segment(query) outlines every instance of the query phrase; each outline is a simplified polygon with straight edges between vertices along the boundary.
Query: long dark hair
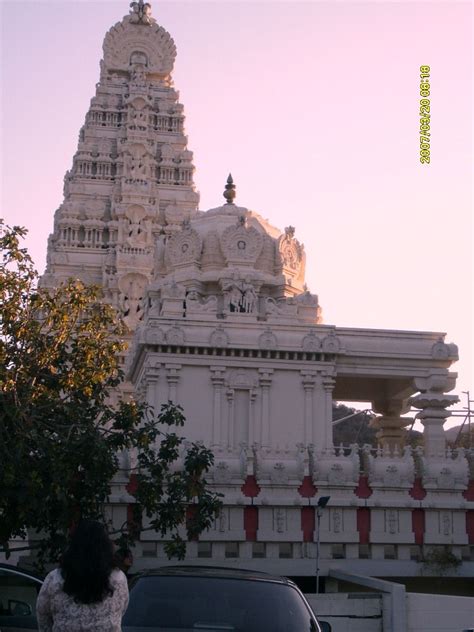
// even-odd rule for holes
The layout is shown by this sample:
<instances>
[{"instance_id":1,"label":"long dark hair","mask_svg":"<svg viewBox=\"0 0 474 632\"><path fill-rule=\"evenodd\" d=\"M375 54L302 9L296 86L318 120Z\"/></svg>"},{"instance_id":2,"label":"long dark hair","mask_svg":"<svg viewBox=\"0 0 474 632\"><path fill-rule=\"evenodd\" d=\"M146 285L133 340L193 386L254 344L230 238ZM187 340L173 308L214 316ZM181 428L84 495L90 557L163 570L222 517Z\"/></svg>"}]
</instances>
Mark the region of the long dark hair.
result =
<instances>
[{"instance_id":1,"label":"long dark hair","mask_svg":"<svg viewBox=\"0 0 474 632\"><path fill-rule=\"evenodd\" d=\"M82 520L78 525L72 536L68 547L62 558L60 565L62 576L64 580L64 592L73 597L78 602L84 604L98 603L108 596L113 594L109 579L111 572L114 567L113 544L108 535L104 526L99 522L92 520Z\"/></svg>"}]
</instances>

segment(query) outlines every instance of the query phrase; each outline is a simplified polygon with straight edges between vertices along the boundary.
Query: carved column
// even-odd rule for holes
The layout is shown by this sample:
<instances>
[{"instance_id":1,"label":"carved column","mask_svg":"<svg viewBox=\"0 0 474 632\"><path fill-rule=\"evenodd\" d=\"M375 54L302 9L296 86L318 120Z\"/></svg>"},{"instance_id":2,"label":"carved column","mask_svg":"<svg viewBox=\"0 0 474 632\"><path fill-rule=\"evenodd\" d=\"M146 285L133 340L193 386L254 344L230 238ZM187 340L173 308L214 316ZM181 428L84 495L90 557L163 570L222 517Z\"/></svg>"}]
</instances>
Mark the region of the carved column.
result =
<instances>
[{"instance_id":1,"label":"carved column","mask_svg":"<svg viewBox=\"0 0 474 632\"><path fill-rule=\"evenodd\" d=\"M227 437L227 445L231 448L235 448L234 443L234 391L231 387L226 390L227 408L227 428L228 432Z\"/></svg>"},{"instance_id":2,"label":"carved column","mask_svg":"<svg viewBox=\"0 0 474 632\"><path fill-rule=\"evenodd\" d=\"M261 390L261 419L259 431L256 434L256 441L261 443L262 446L270 446L270 390L272 379L273 369L259 369L259 383Z\"/></svg>"},{"instance_id":3,"label":"carved column","mask_svg":"<svg viewBox=\"0 0 474 632\"><path fill-rule=\"evenodd\" d=\"M451 413L445 409L460 400L456 395L448 395L444 391L451 391L455 386L456 375L444 374L433 374L427 378L415 378L415 385L420 390L420 394L411 398L409 403L422 410L416 416L424 426L424 445L425 457L445 456L446 443L445 434L443 426L446 419Z\"/></svg>"},{"instance_id":4,"label":"carved column","mask_svg":"<svg viewBox=\"0 0 474 632\"><path fill-rule=\"evenodd\" d=\"M179 372L181 368L181 365L170 364L166 364L166 377L168 385L168 401L172 402L177 403L177 386L179 379Z\"/></svg>"},{"instance_id":5,"label":"carved column","mask_svg":"<svg viewBox=\"0 0 474 632\"><path fill-rule=\"evenodd\" d=\"M255 423L256 425L255 403L257 396L257 389L250 389L249 394L249 445L251 446L259 439L256 435L256 430Z\"/></svg>"},{"instance_id":6,"label":"carved column","mask_svg":"<svg viewBox=\"0 0 474 632\"><path fill-rule=\"evenodd\" d=\"M212 367L211 365L210 369L212 373L211 380L213 387L213 411L212 434L212 445L220 445L223 439L226 435L226 429L221 426L223 426L222 405L222 388L224 384L224 378L225 370L220 367Z\"/></svg>"},{"instance_id":7,"label":"carved column","mask_svg":"<svg viewBox=\"0 0 474 632\"><path fill-rule=\"evenodd\" d=\"M313 405L315 382L315 376L314 372L306 371L301 371L302 379L302 383L304 390L304 444L307 445L314 443L313 420L314 416L313 411Z\"/></svg>"},{"instance_id":8,"label":"carved column","mask_svg":"<svg viewBox=\"0 0 474 632\"><path fill-rule=\"evenodd\" d=\"M312 435L313 441L318 450L322 450L330 448L333 444L332 437L332 392L335 384L335 380L332 376L331 369L327 371L318 371L315 376L313 403Z\"/></svg>"},{"instance_id":9,"label":"carved column","mask_svg":"<svg viewBox=\"0 0 474 632\"><path fill-rule=\"evenodd\" d=\"M324 391L325 414L324 423L322 427L322 433L323 447L327 449L333 446L332 421L333 392L335 384L335 379L332 374L325 373L322 377L322 384Z\"/></svg>"},{"instance_id":10,"label":"carved column","mask_svg":"<svg viewBox=\"0 0 474 632\"><path fill-rule=\"evenodd\" d=\"M383 415L372 420L370 425L378 430L376 436L379 443L384 451L388 450L390 454L394 454L397 445L400 451L405 442L405 428L412 423L412 419L400 417L411 408L407 400L399 399L389 399L385 400L381 399L371 403L374 411Z\"/></svg>"},{"instance_id":11,"label":"carved column","mask_svg":"<svg viewBox=\"0 0 474 632\"><path fill-rule=\"evenodd\" d=\"M158 385L161 365L159 361L150 359L145 368L146 401L154 410L156 415L158 415L160 409L159 404L160 404L159 399Z\"/></svg>"}]
</instances>

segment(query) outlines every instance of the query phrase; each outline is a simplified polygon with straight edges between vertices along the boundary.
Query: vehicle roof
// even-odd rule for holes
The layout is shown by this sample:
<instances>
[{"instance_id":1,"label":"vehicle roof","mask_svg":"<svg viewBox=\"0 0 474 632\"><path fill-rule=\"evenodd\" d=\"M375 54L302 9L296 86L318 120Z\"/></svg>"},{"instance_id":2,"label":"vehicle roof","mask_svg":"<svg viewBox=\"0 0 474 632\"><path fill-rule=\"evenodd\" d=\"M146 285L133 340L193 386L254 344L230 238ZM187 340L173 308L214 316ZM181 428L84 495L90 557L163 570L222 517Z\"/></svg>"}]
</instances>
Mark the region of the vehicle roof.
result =
<instances>
[{"instance_id":1,"label":"vehicle roof","mask_svg":"<svg viewBox=\"0 0 474 632\"><path fill-rule=\"evenodd\" d=\"M272 582L290 585L295 585L292 581L285 577L274 575L260 571L255 570L226 567L190 565L170 565L142 571L136 577L163 576L222 578Z\"/></svg>"},{"instance_id":2,"label":"vehicle roof","mask_svg":"<svg viewBox=\"0 0 474 632\"><path fill-rule=\"evenodd\" d=\"M4 570L11 571L16 573L42 582L44 581L44 577L37 573L28 569L23 568L13 565L4 563L0 563L0 570Z\"/></svg>"}]
</instances>

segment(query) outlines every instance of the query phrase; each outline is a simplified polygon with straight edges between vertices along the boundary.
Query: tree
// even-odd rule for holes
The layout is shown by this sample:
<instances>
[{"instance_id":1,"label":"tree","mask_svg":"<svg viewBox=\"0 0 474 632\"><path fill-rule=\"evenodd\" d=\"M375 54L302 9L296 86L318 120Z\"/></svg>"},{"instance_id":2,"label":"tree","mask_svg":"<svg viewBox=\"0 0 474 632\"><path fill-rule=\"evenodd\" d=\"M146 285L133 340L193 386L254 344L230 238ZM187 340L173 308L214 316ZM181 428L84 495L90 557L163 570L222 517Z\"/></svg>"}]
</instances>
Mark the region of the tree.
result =
<instances>
[{"instance_id":1,"label":"tree","mask_svg":"<svg viewBox=\"0 0 474 632\"><path fill-rule=\"evenodd\" d=\"M209 491L205 475L213 463L213 454L200 443L187 444L171 430L171 426L182 426L185 420L182 409L171 403L165 404L158 415L143 403L116 397L124 377L121 364L126 345L122 340L126 329L112 307L103 301L99 289L71 279L54 289L37 287L38 276L27 250L19 246L26 229L5 227L2 222L0 240L3 262L0 275L0 549L8 554L11 538L26 538L30 532L38 532L38 560L55 560L65 544L69 531L81 517L92 517L104 520L104 509L110 493L111 483L120 468L118 455L122 451L132 451L136 464L128 473L133 484L128 487L134 497L133 518L115 534L122 544L131 544L142 531L142 515L147 516L150 528L169 538L166 549L169 556L184 557L186 544L179 527L186 526L188 537L194 537L212 524L220 508L219 495ZM180 469L175 466L184 451L184 463Z\"/></svg>"}]
</instances>

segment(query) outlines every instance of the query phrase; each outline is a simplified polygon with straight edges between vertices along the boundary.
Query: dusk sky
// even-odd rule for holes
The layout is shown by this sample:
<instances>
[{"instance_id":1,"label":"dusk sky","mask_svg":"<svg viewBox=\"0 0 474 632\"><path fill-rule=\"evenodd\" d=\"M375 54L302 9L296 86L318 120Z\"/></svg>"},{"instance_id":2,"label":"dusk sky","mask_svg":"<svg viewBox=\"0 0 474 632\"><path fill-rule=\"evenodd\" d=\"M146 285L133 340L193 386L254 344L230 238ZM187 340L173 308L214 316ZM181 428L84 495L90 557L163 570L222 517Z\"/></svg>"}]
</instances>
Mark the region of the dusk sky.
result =
<instances>
[{"instance_id":1,"label":"dusk sky","mask_svg":"<svg viewBox=\"0 0 474 632\"><path fill-rule=\"evenodd\" d=\"M343 326L448 332L446 341L458 344L461 360L451 368L459 373L457 393L473 388L472 129L472 64L473 33L472 2L204 2L152 2L152 14L171 34L179 50L173 79L185 109L189 148L194 152L195 180L203 210L223 204L224 183L230 170L238 189L236 203L256 211L280 228L296 225L296 237L306 245L308 288L319 295L325 323ZM31 231L26 242L41 273L44 269L48 234L52 232L54 211L62 202L63 174L71 167L79 133L98 80L103 38L107 30L128 12L129 1L3 2L1 6L2 34L2 216L11 224L25 225ZM421 165L419 158L419 65L431 66L431 165Z\"/></svg>"}]
</instances>

